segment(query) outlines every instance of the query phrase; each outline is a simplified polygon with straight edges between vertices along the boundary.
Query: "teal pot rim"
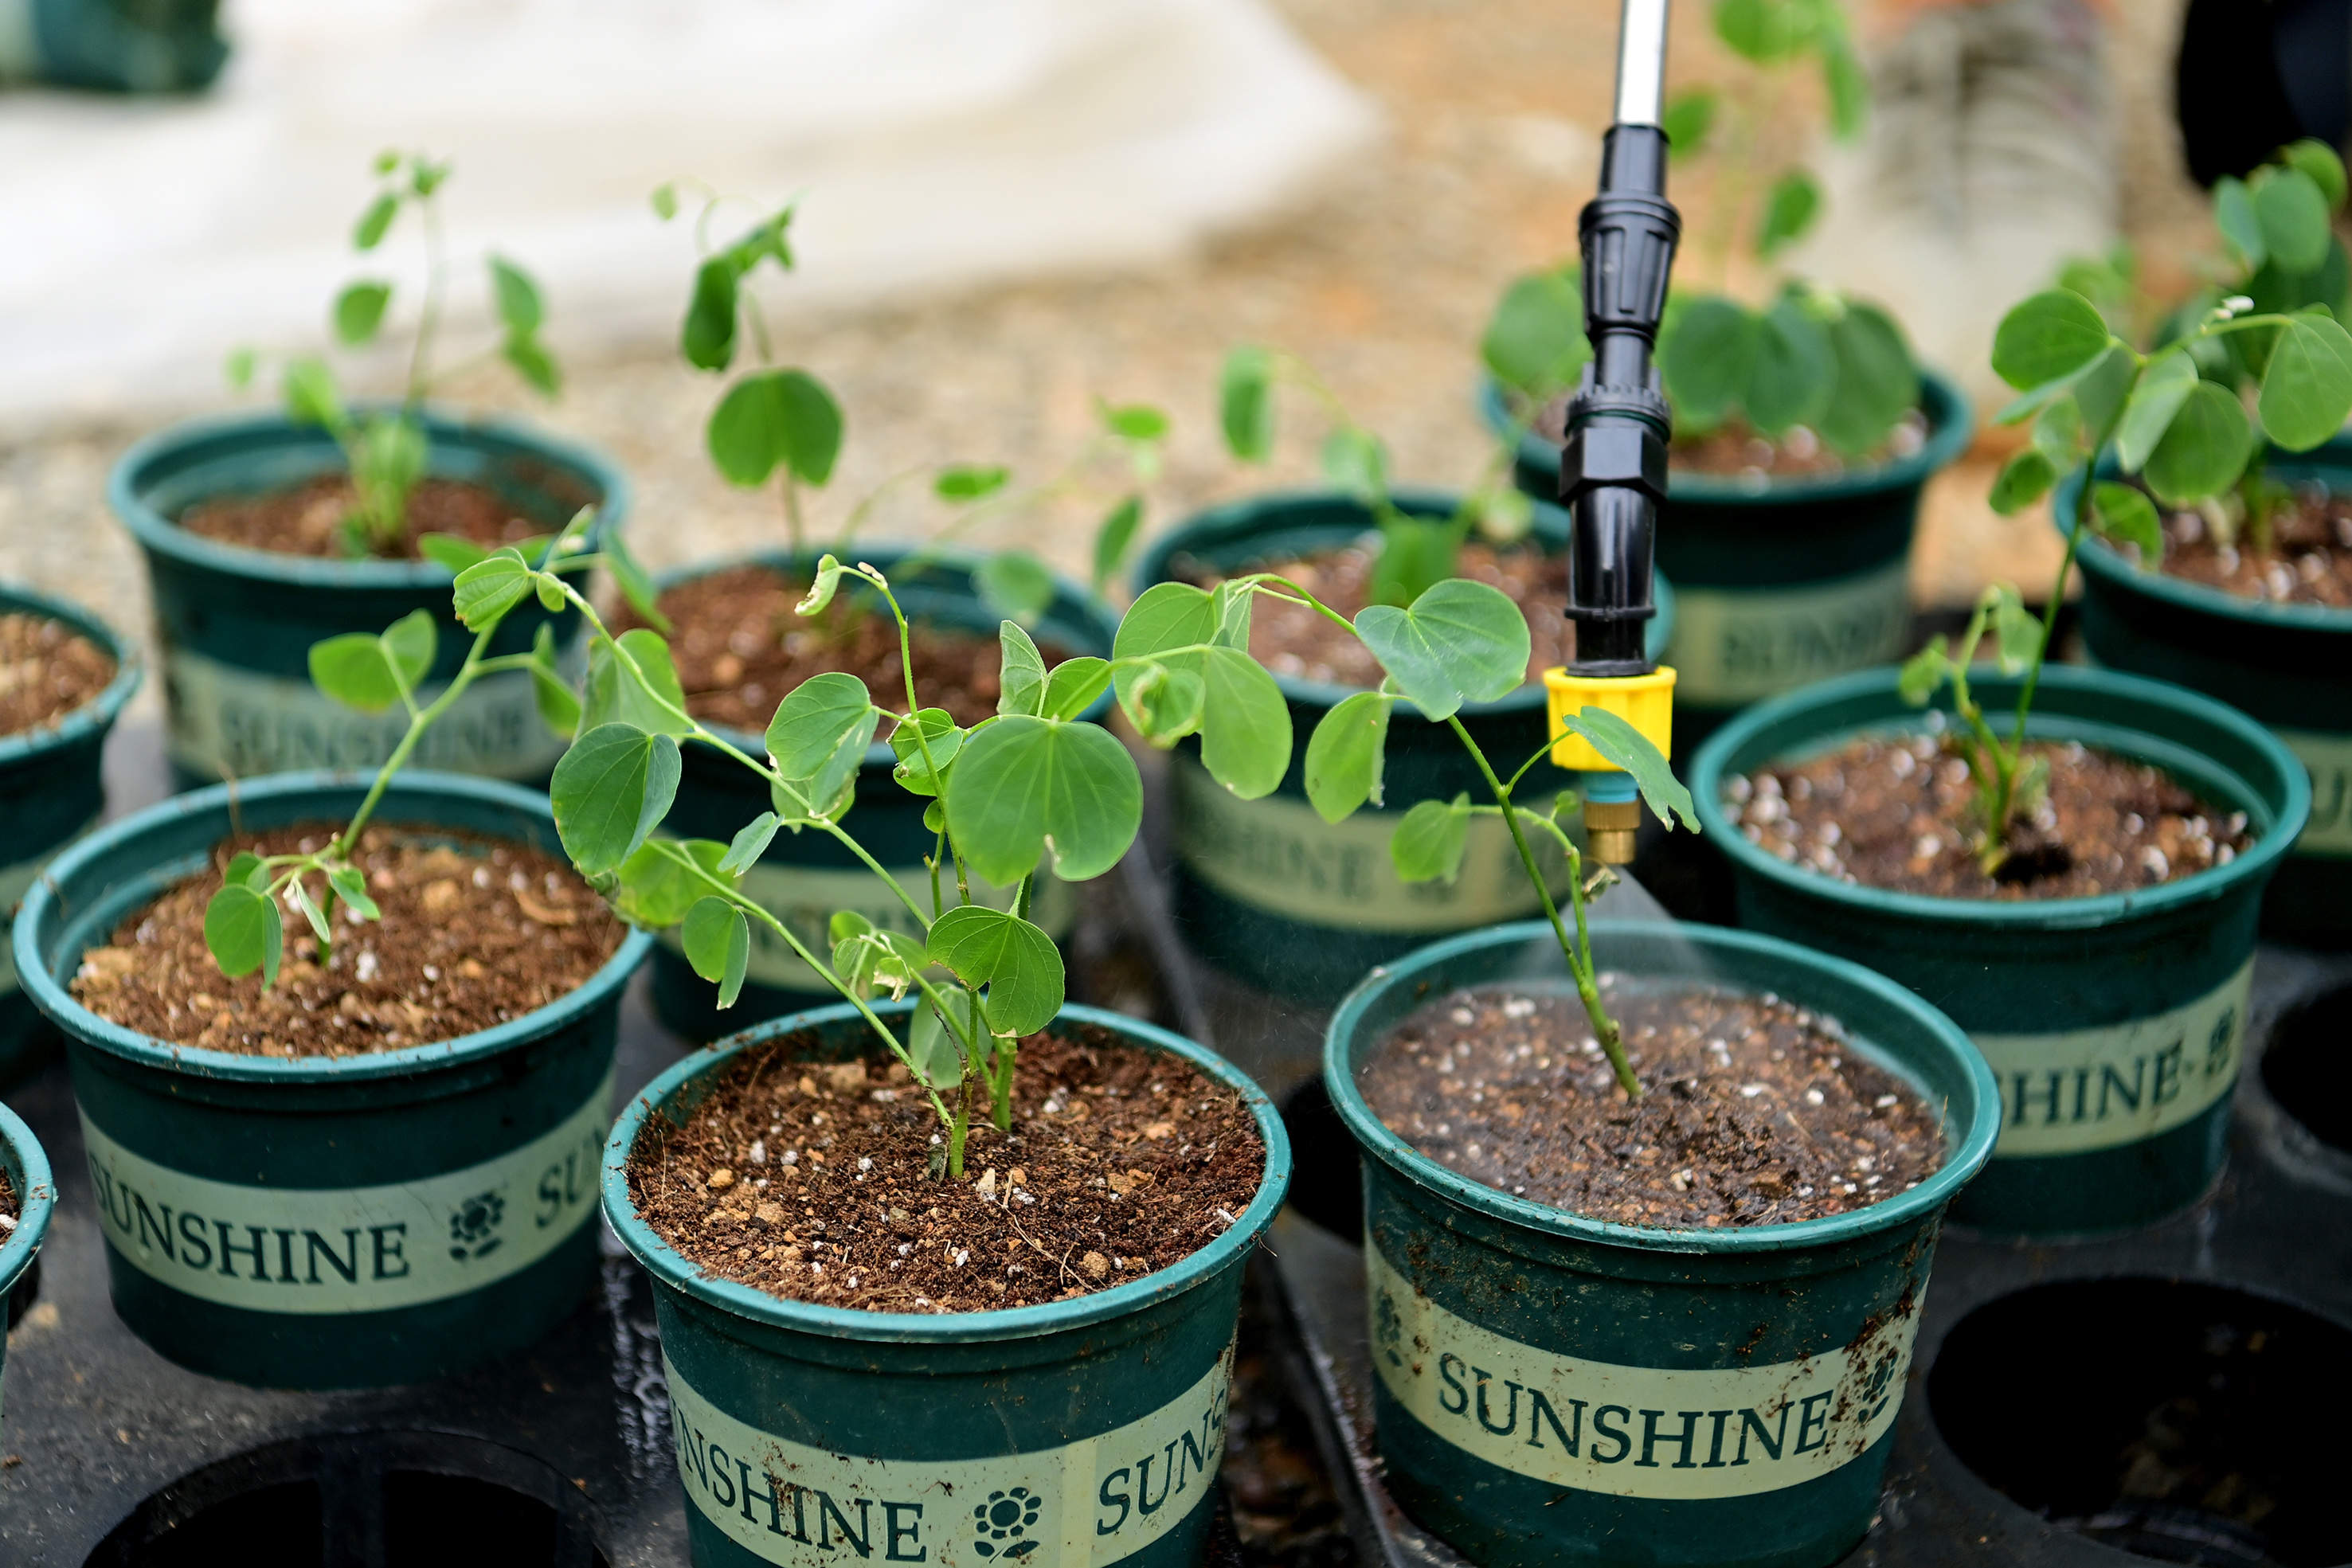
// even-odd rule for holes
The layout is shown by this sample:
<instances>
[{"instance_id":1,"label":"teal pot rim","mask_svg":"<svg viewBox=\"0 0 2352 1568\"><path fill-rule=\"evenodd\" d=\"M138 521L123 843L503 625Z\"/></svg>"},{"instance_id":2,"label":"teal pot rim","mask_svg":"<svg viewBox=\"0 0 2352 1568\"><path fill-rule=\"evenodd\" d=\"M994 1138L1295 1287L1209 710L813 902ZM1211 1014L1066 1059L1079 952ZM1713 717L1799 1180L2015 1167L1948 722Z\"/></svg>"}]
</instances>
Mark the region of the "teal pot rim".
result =
<instances>
[{"instance_id":1,"label":"teal pot rim","mask_svg":"<svg viewBox=\"0 0 2352 1568\"><path fill-rule=\"evenodd\" d=\"M1136 594L1175 578L1168 576L1168 563L1201 533L1243 532L1246 521L1295 507L1358 504L1339 491L1328 488L1299 488L1262 493L1192 514L1152 540L1131 575ZM1286 698L1302 706L1328 708L1370 688L1305 680L1269 671ZM1654 615L1645 632L1645 650L1654 661L1664 657L1675 621L1676 595L1664 575L1653 573ZM1510 715L1547 709L1549 698L1540 682L1530 682L1495 702L1465 702L1459 710L1464 716ZM1449 516L1460 500L1459 493L1427 486L1395 486L1390 497L1402 510L1421 516ZM1571 525L1568 512L1551 503L1534 499L1531 535L1565 551ZM1365 531L1373 527L1368 514Z\"/></svg>"},{"instance_id":2,"label":"teal pot rim","mask_svg":"<svg viewBox=\"0 0 2352 1568\"><path fill-rule=\"evenodd\" d=\"M307 1085L394 1079L478 1062L561 1030L614 998L650 951L654 937L633 927L604 967L567 996L496 1027L450 1040L352 1057L265 1058L164 1041L125 1028L86 1009L54 978L35 938L82 869L156 829L189 818L282 796L364 788L369 777L341 770L270 775L183 794L105 827L77 842L47 866L24 899L13 936L20 984L40 1011L79 1044L163 1073L244 1082ZM402 794L467 798L544 818L553 835L553 819L545 796L499 780L422 771L396 774L392 789Z\"/></svg>"},{"instance_id":3,"label":"teal pot rim","mask_svg":"<svg viewBox=\"0 0 2352 1568\"><path fill-rule=\"evenodd\" d=\"M451 584L455 575L431 560L333 559L274 552L216 541L186 532L145 500L149 471L195 448L218 444L232 450L251 449L274 434L284 444L331 444L322 429L296 423L278 413L263 413L204 418L177 423L137 442L118 459L110 471L106 492L110 507L145 549L193 567L301 589L429 591ZM472 418L428 408L422 413L429 442L462 442L483 435L530 448L585 476L602 491L596 525L614 525L626 512L631 494L625 474L603 454L512 420Z\"/></svg>"},{"instance_id":4,"label":"teal pot rim","mask_svg":"<svg viewBox=\"0 0 2352 1568\"><path fill-rule=\"evenodd\" d=\"M1974 438L1975 427L1972 404L1958 384L1932 368L1920 366L1921 406L1928 420L1929 431L1920 451L1874 468L1827 477L1767 481L1758 486L1726 477L1673 470L1669 476L1669 501L1726 507L1756 504L1794 506L1894 491L1919 485L1958 458ZM1530 430L1520 430L1510 415L1500 382L1486 375L1480 382L1475 400L1482 421L1498 437L1516 432L1516 458L1526 467L1557 474L1559 449Z\"/></svg>"},{"instance_id":5,"label":"teal pot rim","mask_svg":"<svg viewBox=\"0 0 2352 1568\"><path fill-rule=\"evenodd\" d=\"M1552 926L1541 920L1497 925L1421 947L1395 963L1376 968L1342 1000L1326 1029L1323 1074L1329 1096L1360 1148L1399 1177L1441 1199L1509 1224L1562 1239L1658 1253L1727 1255L1774 1254L1838 1245L1927 1218L1942 1208L1990 1158L2000 1126L2000 1091L1989 1066L1958 1026L1909 989L1854 963L1760 934L1703 925L1602 919L1591 924L1596 947L1611 938L1668 935L1699 951L1738 951L1779 960L1868 992L1914 1020L1970 1082L1974 1105L1969 1124L1936 1174L1903 1194L1850 1213L1785 1224L1712 1229L1653 1228L1598 1220L1501 1192L1444 1167L1386 1127L1363 1100L1352 1070L1353 1040L1376 1000L1481 947L1556 943Z\"/></svg>"},{"instance_id":6,"label":"teal pot rim","mask_svg":"<svg viewBox=\"0 0 2352 1568\"><path fill-rule=\"evenodd\" d=\"M18 1279L40 1246L55 1207L57 1186L45 1152L26 1124L5 1104L0 1104L0 1142L13 1158L23 1178L18 1185L19 1213L16 1228L0 1246L0 1297Z\"/></svg>"},{"instance_id":7,"label":"teal pot rim","mask_svg":"<svg viewBox=\"0 0 2352 1568\"><path fill-rule=\"evenodd\" d=\"M2151 598L2179 611L2226 618L2258 626L2352 635L2352 609L2320 605L2282 604L2250 600L2209 585L2189 581L2126 559L2120 552L2094 535L2078 547L2075 559L2086 575L2108 591ZM2062 536L2071 536L2075 528L2082 483L2079 472L2068 476L2059 486L2052 505L2053 522ZM2279 454L2282 463L2315 468L2336 468L2352 480L2352 460L2341 465L2308 462L2316 454Z\"/></svg>"},{"instance_id":8,"label":"teal pot rim","mask_svg":"<svg viewBox=\"0 0 2352 1568\"><path fill-rule=\"evenodd\" d=\"M795 552L786 548L747 551L667 571L656 576L656 592L724 570L751 566L766 567L788 575L824 549L821 545ZM988 558L989 553L963 547L928 549L919 543L877 540L869 548L850 550L847 564L865 560L879 565L887 572L908 556L921 552L926 562L970 575ZM1086 619L1099 640L1100 656L1108 657L1120 619L1096 595L1059 571L1051 573L1058 597L1083 608ZM712 724L707 727L737 747L757 758L765 754L765 737L729 726ZM895 768L898 759L886 739L870 744L862 766L887 769ZM1109 713L1111 695L1108 689L1078 716L1082 721L1099 723Z\"/></svg>"},{"instance_id":9,"label":"teal pot rim","mask_svg":"<svg viewBox=\"0 0 2352 1568\"><path fill-rule=\"evenodd\" d=\"M117 675L100 694L50 724L0 737L0 768L11 767L40 754L60 749L96 735L102 735L115 721L143 679L143 663L136 649L126 643L106 622L75 604L22 587L0 584L0 612L26 612L58 622L96 643L117 662Z\"/></svg>"},{"instance_id":10,"label":"teal pot rim","mask_svg":"<svg viewBox=\"0 0 2352 1568\"><path fill-rule=\"evenodd\" d=\"M2051 664L2042 670L2040 691L2172 708L2211 728L2221 730L2268 763L2279 779L2282 802L2251 850L2230 862L2155 887L2084 897L2018 901L1945 898L1846 883L1790 864L1749 842L1722 810L1719 788L1731 758L1770 732L1787 729L1786 748L1801 748L1823 737L1803 732L1804 716L1860 699L1885 698L1885 729L1906 727L1901 721L1922 711L1901 702L1898 668L1884 667L1822 682L1749 708L1705 743L1693 759L1688 781L1706 840L1729 857L1737 870L1773 883L1790 894L1837 904L1868 916L1893 917L1959 930L2054 931L2092 929L2204 904L2268 876L2299 834L2310 810L2310 783L2303 765L2269 731L2237 710L2179 685L2105 669ZM2042 737L2091 729L2095 742L2133 754L2128 742L2141 737L2149 751L2141 758L2166 767L2161 752L2189 753L2188 745L2143 736L2126 721L2060 716L2055 723L2039 707L2034 716ZM2012 690L2012 682L1980 675L1973 678L1989 692ZM1835 734L1869 728L1839 719ZM2008 698L1986 698L1988 709L2007 709Z\"/></svg>"},{"instance_id":11,"label":"teal pot rim","mask_svg":"<svg viewBox=\"0 0 2352 1568\"><path fill-rule=\"evenodd\" d=\"M1291 1151L1280 1113L1255 1082L1213 1052L1172 1032L1107 1009L1066 1004L1056 1021L1092 1024L1180 1059L1242 1097L1253 1114L1265 1154L1257 1195L1226 1231L1175 1265L1096 1294L1014 1309L939 1314L870 1312L790 1301L731 1282L711 1279L677 1252L638 1217L629 1197L626 1167L638 1136L654 1113L695 1078L717 1071L741 1051L803 1030L863 1019L857 1007L843 1002L772 1019L678 1061L630 1099L605 1145L601 1188L605 1218L620 1240L656 1280L705 1306L751 1322L835 1340L892 1344L961 1344L1037 1338L1108 1322L1174 1298L1214 1277L1255 1244L1279 1210L1291 1176ZM887 1021L911 1013L912 1002L877 1003L872 1010Z\"/></svg>"}]
</instances>

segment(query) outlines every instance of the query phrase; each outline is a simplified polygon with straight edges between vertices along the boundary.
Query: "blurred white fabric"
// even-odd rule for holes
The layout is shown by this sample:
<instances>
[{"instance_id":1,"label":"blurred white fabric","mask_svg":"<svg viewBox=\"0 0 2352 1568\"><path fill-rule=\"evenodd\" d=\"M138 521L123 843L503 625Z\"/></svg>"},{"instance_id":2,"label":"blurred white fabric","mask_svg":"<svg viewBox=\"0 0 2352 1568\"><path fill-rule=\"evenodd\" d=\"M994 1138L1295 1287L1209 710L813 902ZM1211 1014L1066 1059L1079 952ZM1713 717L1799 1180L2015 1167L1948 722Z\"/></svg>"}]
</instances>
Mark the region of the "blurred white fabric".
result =
<instances>
[{"instance_id":1,"label":"blurred white fabric","mask_svg":"<svg viewBox=\"0 0 2352 1568\"><path fill-rule=\"evenodd\" d=\"M373 190L368 162L383 148L424 150L457 164L445 193L457 320L481 319L488 297L476 257L491 246L537 274L550 302L549 340L560 352L671 335L695 262L688 217L657 223L646 197L657 183L689 174L768 206L800 193L797 275L762 288L777 313L985 279L1145 264L1277 208L1372 134L1371 108L1255 0L230 0L226 23L238 51L218 89L198 101L137 101L45 92L0 93L0 431L18 436L42 425L217 403L223 356L238 344L292 349L321 343L331 294L361 272L394 278L412 310L423 267L413 218L371 257L350 252L350 227ZM758 214L742 204L718 220L725 237Z\"/></svg>"}]
</instances>

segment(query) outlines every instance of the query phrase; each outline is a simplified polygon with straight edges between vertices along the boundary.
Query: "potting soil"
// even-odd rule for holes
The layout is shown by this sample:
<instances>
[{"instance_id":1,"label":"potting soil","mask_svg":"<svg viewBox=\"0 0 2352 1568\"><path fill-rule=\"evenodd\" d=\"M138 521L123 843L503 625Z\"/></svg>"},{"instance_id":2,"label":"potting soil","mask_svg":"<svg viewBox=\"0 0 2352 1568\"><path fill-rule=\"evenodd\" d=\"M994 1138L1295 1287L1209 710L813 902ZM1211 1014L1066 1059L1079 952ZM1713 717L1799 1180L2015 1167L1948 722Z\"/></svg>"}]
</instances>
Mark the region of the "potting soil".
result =
<instances>
[{"instance_id":1,"label":"potting soil","mask_svg":"<svg viewBox=\"0 0 2352 1568\"><path fill-rule=\"evenodd\" d=\"M15 735L52 723L97 696L115 678L116 663L96 643L56 621L32 613L0 613L0 737Z\"/></svg>"},{"instance_id":2,"label":"potting soil","mask_svg":"<svg viewBox=\"0 0 2352 1568\"><path fill-rule=\"evenodd\" d=\"M1777 437L1767 436L1737 416L1708 431L1679 431L1671 446L1670 465L1676 471L1716 477L1748 477L1753 479L1824 479L1870 471L1916 455L1926 444L1928 431L1925 412L1916 407L1905 414L1877 448L1851 456L1829 445L1809 428L1796 425ZM1547 403L1533 428L1554 444L1565 440L1566 397Z\"/></svg>"},{"instance_id":3,"label":"potting soil","mask_svg":"<svg viewBox=\"0 0 2352 1568\"><path fill-rule=\"evenodd\" d=\"M286 490L205 500L189 507L176 521L188 532L230 544L283 554L343 559L353 555L344 521L359 504L356 491L347 476L322 475ZM549 529L485 486L450 479L426 478L413 487L406 504L406 533L396 549L376 552L382 559L419 559L417 538L427 533L453 534L483 547L494 548L547 535Z\"/></svg>"},{"instance_id":4,"label":"potting soil","mask_svg":"<svg viewBox=\"0 0 2352 1568\"><path fill-rule=\"evenodd\" d=\"M2200 513L2175 511L2164 518L2165 549L2161 569L2167 575L2209 586L2258 602L2352 608L2352 497L2338 497L2318 485L2298 485L2271 518L2271 549L2257 552L2242 530L2233 544L2218 538Z\"/></svg>"}]
</instances>

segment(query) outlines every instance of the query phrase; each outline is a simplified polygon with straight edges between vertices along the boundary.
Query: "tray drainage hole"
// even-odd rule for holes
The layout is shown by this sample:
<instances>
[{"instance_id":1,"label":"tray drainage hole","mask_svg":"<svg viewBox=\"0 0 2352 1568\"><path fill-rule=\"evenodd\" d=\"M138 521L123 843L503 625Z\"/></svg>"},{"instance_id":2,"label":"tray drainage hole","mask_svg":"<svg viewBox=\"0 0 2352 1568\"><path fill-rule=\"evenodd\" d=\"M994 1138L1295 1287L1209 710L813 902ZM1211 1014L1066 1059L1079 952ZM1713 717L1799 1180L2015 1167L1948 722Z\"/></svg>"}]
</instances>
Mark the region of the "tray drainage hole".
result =
<instances>
[{"instance_id":1,"label":"tray drainage hole","mask_svg":"<svg viewBox=\"0 0 2352 1568\"><path fill-rule=\"evenodd\" d=\"M85 1561L85 1568L204 1568L235 1563L291 1568L609 1568L593 1540L591 1511L581 1490L538 1459L496 1444L436 1432L324 1433L249 1450L181 1478L141 1503Z\"/></svg>"},{"instance_id":2,"label":"tray drainage hole","mask_svg":"<svg viewBox=\"0 0 2352 1568\"><path fill-rule=\"evenodd\" d=\"M2260 1063L2263 1084L2272 1098L2315 1137L2338 1150L2352 1154L2352 1053L2344 1049L2347 1037L2352 1037L2352 985L2326 992L2291 1010L2279 1023Z\"/></svg>"},{"instance_id":3,"label":"tray drainage hole","mask_svg":"<svg viewBox=\"0 0 2352 1568\"><path fill-rule=\"evenodd\" d=\"M2066 1531L2146 1559L2217 1568L2325 1568L2352 1561L2352 1512L2341 1507L2341 1448L2313 1437L2310 1417L2352 1399L2352 1331L2298 1308L2221 1286L2150 1279L2107 1279L2042 1285L2000 1298L1970 1312L1948 1335L1927 1381L1930 1414L1956 1454L1990 1485Z\"/></svg>"}]
</instances>

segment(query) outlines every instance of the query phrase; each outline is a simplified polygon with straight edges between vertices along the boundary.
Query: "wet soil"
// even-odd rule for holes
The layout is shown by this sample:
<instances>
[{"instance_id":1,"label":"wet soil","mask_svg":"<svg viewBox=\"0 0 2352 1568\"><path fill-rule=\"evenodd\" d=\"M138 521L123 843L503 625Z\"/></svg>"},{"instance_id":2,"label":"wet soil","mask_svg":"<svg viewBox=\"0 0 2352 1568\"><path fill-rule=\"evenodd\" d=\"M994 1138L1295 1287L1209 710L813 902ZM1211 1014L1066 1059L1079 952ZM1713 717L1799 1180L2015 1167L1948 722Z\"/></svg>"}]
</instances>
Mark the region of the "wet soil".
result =
<instances>
[{"instance_id":1,"label":"wet soil","mask_svg":"<svg viewBox=\"0 0 2352 1568\"><path fill-rule=\"evenodd\" d=\"M2352 497L2335 496L2321 485L2295 486L2291 500L2272 516L2272 549L2260 553L2246 545L2242 536L2236 546L2220 541L2198 511L2173 512L2163 518L2166 542L2163 572L2259 602L2352 608ZM2137 559L2137 549L2124 552Z\"/></svg>"},{"instance_id":2,"label":"wet soil","mask_svg":"<svg viewBox=\"0 0 2352 1568\"><path fill-rule=\"evenodd\" d=\"M320 476L290 489L259 495L216 498L192 505L178 518L179 526L192 533L226 543L282 554L341 559L354 556L343 521L356 505L356 494L347 476ZM411 491L406 508L407 535L397 549L377 552L383 559L419 559L416 538L430 532L454 534L488 548L519 542L550 531L488 488L461 481L426 477Z\"/></svg>"},{"instance_id":3,"label":"wet soil","mask_svg":"<svg viewBox=\"0 0 2352 1568\"><path fill-rule=\"evenodd\" d=\"M1989 877L1976 854L1980 831L1967 763L1935 737L1862 738L1809 761L1726 779L1724 809L1749 840L1786 861L1848 883L1940 897L2014 900L2083 897L2153 886L2229 862L2254 843L2244 813L2225 810L2202 800L2154 767L2075 743L2029 744L2027 753L2048 762L2047 797L2011 823L2006 861Z\"/></svg>"},{"instance_id":4,"label":"wet soil","mask_svg":"<svg viewBox=\"0 0 2352 1568\"><path fill-rule=\"evenodd\" d=\"M822 616L803 619L793 612L808 587L766 567L745 566L703 575L663 591L658 606L675 625L669 643L691 714L707 723L762 733L783 696L813 674L847 672L865 681L876 703L895 713L906 709L904 667L895 622L855 605L846 588ZM960 726L970 727L992 715L1000 694L1000 646L996 637L916 622L909 630L918 697L922 706L944 707ZM1039 650L1049 667L1070 656L1067 651L1042 643ZM619 624L638 624L634 617L623 615Z\"/></svg>"},{"instance_id":5,"label":"wet soil","mask_svg":"<svg viewBox=\"0 0 2352 1568\"><path fill-rule=\"evenodd\" d=\"M600 970L624 939L622 924L567 864L527 847L437 828L376 824L364 831L356 857L383 918L362 923L344 906L333 913L334 950L321 967L315 936L299 912L281 901L286 955L276 986L264 992L259 972L232 980L220 973L203 939L204 913L235 852L289 853L320 848L341 824L320 822L232 838L214 849L214 871L183 883L121 924L109 945L86 951L70 989L82 1005L107 1019L161 1040L236 1053L282 1057L356 1055L444 1040L494 1027L567 996Z\"/></svg>"},{"instance_id":6,"label":"wet soil","mask_svg":"<svg viewBox=\"0 0 2352 1568\"><path fill-rule=\"evenodd\" d=\"M1428 1006L1401 1023L1358 1073L1360 1092L1389 1130L1452 1170L1496 1189L1599 1220L1657 1228L1711 1228L1797 1222L1861 1209L1915 1186L1939 1168L1945 1152L1937 1114L1906 1084L1850 1052L1839 1023L1779 998L1701 988L1633 988L1603 974L1602 1002L1620 1026L1643 1095L1632 1101L1622 1092L1575 993L1511 988L1465 988Z\"/></svg>"},{"instance_id":7,"label":"wet soil","mask_svg":"<svg viewBox=\"0 0 2352 1568\"><path fill-rule=\"evenodd\" d=\"M1852 458L1832 447L1808 428L1796 425L1777 438L1767 437L1737 417L1706 434L1677 434L1670 447L1670 465L1674 470L1717 477L1766 481L1774 479L1828 478L1849 473L1864 473L1916 455L1925 444L1929 429L1924 412L1915 409L1904 417L1877 448ZM1556 444L1563 439L1567 401L1564 396L1547 404L1536 422L1536 431Z\"/></svg>"},{"instance_id":8,"label":"wet soil","mask_svg":"<svg viewBox=\"0 0 2352 1568\"><path fill-rule=\"evenodd\" d=\"M1366 688L1378 686L1384 674L1378 662L1357 638L1308 608L1260 595L1252 605L1250 652L1269 669L1295 678ZM1533 547L1496 548L1474 541L1461 547L1456 574L1497 587L1521 607L1528 622L1533 643L1527 679L1537 682L1546 668L1565 664L1574 655L1574 628L1564 619L1568 598L1566 556L1548 557ZM1375 534L1363 543L1297 558L1269 559L1247 563L1244 570L1277 572L1304 587L1329 607L1350 618L1370 602L1369 589L1379 542ZM1223 577L1198 562L1180 555L1171 564L1171 576L1213 588Z\"/></svg>"},{"instance_id":9,"label":"wet soil","mask_svg":"<svg viewBox=\"0 0 2352 1568\"><path fill-rule=\"evenodd\" d=\"M961 1178L929 1179L929 1166L940 1124L930 1103L893 1058L819 1061L807 1037L796 1036L741 1053L682 1127L656 1121L640 1138L628 1165L631 1197L648 1226L706 1273L787 1299L877 1312L942 1312L1005 1309L1088 1294L1171 1266L1225 1231L1254 1199L1264 1166L1265 1148L1243 1101L1179 1061L1142 1051L1096 1028L1026 1038L1017 1061L1012 1134L1000 1134L976 1109Z\"/></svg>"},{"instance_id":10,"label":"wet soil","mask_svg":"<svg viewBox=\"0 0 2352 1568\"><path fill-rule=\"evenodd\" d=\"M48 726L92 700L112 682L118 670L114 660L95 643L57 621L32 613L0 612L0 737Z\"/></svg>"}]
</instances>

